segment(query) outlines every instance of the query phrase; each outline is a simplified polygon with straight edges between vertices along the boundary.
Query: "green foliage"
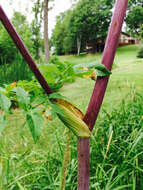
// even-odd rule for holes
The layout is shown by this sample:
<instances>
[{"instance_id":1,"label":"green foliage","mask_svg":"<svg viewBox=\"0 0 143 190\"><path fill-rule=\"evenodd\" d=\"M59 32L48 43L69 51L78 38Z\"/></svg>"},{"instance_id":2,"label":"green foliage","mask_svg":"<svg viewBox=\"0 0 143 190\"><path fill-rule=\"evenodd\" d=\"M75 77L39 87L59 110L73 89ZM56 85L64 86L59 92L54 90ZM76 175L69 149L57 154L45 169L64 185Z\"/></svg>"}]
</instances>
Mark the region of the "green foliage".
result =
<instances>
[{"instance_id":1,"label":"green foliage","mask_svg":"<svg viewBox=\"0 0 143 190\"><path fill-rule=\"evenodd\" d=\"M21 107L26 111L29 109L27 108L30 102L30 98L28 97L28 93L23 89L19 87L14 87L14 89L12 91L16 93L16 95L17 101L20 107Z\"/></svg>"},{"instance_id":2,"label":"green foliage","mask_svg":"<svg viewBox=\"0 0 143 190\"><path fill-rule=\"evenodd\" d=\"M99 40L103 40L106 38L107 32L109 25L111 16L110 5L104 0L96 1L98 0L81 0L83 1L79 1L79 2L74 10L69 24L70 26L70 33L72 29L73 31L76 35L76 39L80 39L83 47L85 47L85 44L83 44L87 42L90 40L94 40L98 41ZM80 11L80 15L79 13Z\"/></svg>"},{"instance_id":3,"label":"green foliage","mask_svg":"<svg viewBox=\"0 0 143 190\"><path fill-rule=\"evenodd\" d=\"M46 73L46 68L47 68L47 72L50 72L50 70L53 74L54 72L58 75L55 75L55 80L59 80L58 81L57 83L53 81L55 85L59 83L63 85L65 82L69 82L72 83L75 79L75 77L81 77L88 76L90 77L96 70L96 76L106 76L111 74L112 73L108 71L103 64L92 62L94 63L84 63L75 65L67 61L62 62L57 59L59 58L55 57L52 59L51 60L51 65L52 71L50 68L50 64L47 66L48 65L41 66L43 65L39 66L42 67L45 71ZM57 67L58 71L52 66L55 65ZM45 73L44 77L45 76L47 78ZM49 80L50 80L50 76L49 75ZM50 75L52 74L50 73L49 73ZM49 82L50 85L50 81Z\"/></svg>"},{"instance_id":4,"label":"green foliage","mask_svg":"<svg viewBox=\"0 0 143 190\"><path fill-rule=\"evenodd\" d=\"M142 0L130 0L129 3L129 8L131 8L135 6L139 6L143 7L143 4Z\"/></svg>"},{"instance_id":5,"label":"green foliage","mask_svg":"<svg viewBox=\"0 0 143 190\"><path fill-rule=\"evenodd\" d=\"M103 64L99 63L83 63L81 64L76 65L75 64L74 69L77 74L77 76L82 76L87 74L85 73L89 74L93 72L95 70L96 70L96 76L106 76L111 74L110 70L109 72L108 70ZM88 72L84 72L84 69L87 68L89 69ZM93 68L94 70L92 70Z\"/></svg>"},{"instance_id":6,"label":"green foliage","mask_svg":"<svg viewBox=\"0 0 143 190\"><path fill-rule=\"evenodd\" d=\"M73 53L77 52L79 42L81 50L85 50L86 44L89 40L104 41L106 37L108 28L110 22L111 14L111 9L112 1L100 0L82 0L81 2L80 0L72 11L68 11L64 13L57 17L57 22L54 30L52 36L52 43L55 48L55 53L60 54Z\"/></svg>"},{"instance_id":7,"label":"green foliage","mask_svg":"<svg viewBox=\"0 0 143 190\"><path fill-rule=\"evenodd\" d=\"M4 94L0 93L0 111L1 113L2 112L1 114L0 112L0 129L0 133L3 131L6 125L6 117L8 114L10 110L11 104L11 102ZM3 111L5 112L3 113L2 111Z\"/></svg>"},{"instance_id":8,"label":"green foliage","mask_svg":"<svg viewBox=\"0 0 143 190\"><path fill-rule=\"evenodd\" d=\"M35 143L39 138L41 133L44 126L44 120L42 114L44 112L46 112L46 116L48 117L48 114L50 114L52 117L53 120L57 115L58 114L62 114L62 112L60 108L54 103L49 100L58 97L62 98L64 97L60 95L55 93L56 94L51 95L49 98L45 95L38 97L37 96L33 97L29 96L28 92L23 89L24 88L18 87L14 87L12 88L8 88L8 93L5 91L3 91L3 93L0 93L0 111L2 111L2 115L0 117L0 133L5 128L6 120L6 119L5 115L9 113L10 113L10 109L12 104L11 100L13 100L14 99L18 106L24 111L23 114L25 115L27 124L28 124L31 134ZM7 96L4 95L4 93L7 94Z\"/></svg>"},{"instance_id":9,"label":"green foliage","mask_svg":"<svg viewBox=\"0 0 143 190\"><path fill-rule=\"evenodd\" d=\"M60 73L57 67L55 66L57 65L51 64L46 64L44 65L38 65L39 68L42 73L46 79L46 82L47 80L48 84L52 84L51 83L53 84L56 83L57 79L57 78Z\"/></svg>"},{"instance_id":10,"label":"green foliage","mask_svg":"<svg viewBox=\"0 0 143 190\"><path fill-rule=\"evenodd\" d=\"M133 7L132 8L130 12L129 12L127 17L126 20L127 26L128 26L130 31L133 36L141 37L140 36L140 35L143 23L143 18L142 20L143 16L143 7L142 7L138 5Z\"/></svg>"},{"instance_id":11,"label":"green foliage","mask_svg":"<svg viewBox=\"0 0 143 190\"><path fill-rule=\"evenodd\" d=\"M139 58L143 58L143 44L139 49L137 56Z\"/></svg>"},{"instance_id":12,"label":"green foliage","mask_svg":"<svg viewBox=\"0 0 143 190\"><path fill-rule=\"evenodd\" d=\"M44 126L44 121L42 116L41 115L41 114L34 112L31 111L30 113L27 113L26 118L26 120L28 124L30 131L35 143L36 143L40 136L43 128Z\"/></svg>"},{"instance_id":13,"label":"green foliage","mask_svg":"<svg viewBox=\"0 0 143 190\"><path fill-rule=\"evenodd\" d=\"M34 80L30 82L25 81L16 83L16 82L10 85L6 85L5 88L0 88L0 107L4 112L8 112L12 103L10 102L14 100L14 105L17 105L24 110L24 112L26 115L26 120L28 124L30 131L35 142L39 139L43 126L43 120L41 115L40 114L33 111L39 104L43 104L47 107L44 107L47 116L47 118L50 114L54 119L58 114L61 119L69 127L69 125L71 129L72 127L71 123L73 122L75 127L73 131L77 134L77 130L79 128L80 124L82 129L86 128L88 129L84 122L74 115L72 107L71 113L65 106L66 105L57 104L56 106L55 102L51 102L45 96L45 101L43 98L41 99L42 94L44 96L42 91L38 88L38 83ZM55 85L57 79L59 76L59 80L62 84L66 81L71 82L71 80L80 72L76 72L76 70L80 69L81 70L85 65L83 64L77 65L75 71L72 65L72 64L66 62L61 65L58 61L54 59L54 63L56 64L43 65L39 65L39 67L45 75L46 76L49 83ZM91 64L86 64L88 69L93 68L97 70L98 72L98 76L106 76L112 73L105 68L105 66L104 65L97 63L89 63ZM62 98L62 96L58 94L54 94L50 95L49 99ZM81 130L81 133L78 134L80 136L88 137L86 132ZM38 95L39 96L40 102L37 106L37 99L35 103L35 99ZM1 129L3 129L2 124L6 124L4 123L4 119L2 116L1 118ZM29 90L30 96L29 95L27 91L25 91L25 89ZM79 73L84 73L84 71L79 71L81 72ZM63 115L63 110L65 114ZM72 106L71 104L70 107Z\"/></svg>"},{"instance_id":14,"label":"green foliage","mask_svg":"<svg viewBox=\"0 0 143 190\"><path fill-rule=\"evenodd\" d=\"M1 93L0 94L0 107L3 111L8 112L11 105L11 103L9 99L4 95Z\"/></svg>"},{"instance_id":15,"label":"green foliage","mask_svg":"<svg viewBox=\"0 0 143 190\"><path fill-rule=\"evenodd\" d=\"M54 53L58 55L64 54L67 53L75 53L76 51L76 45L75 40L76 40L72 33L69 32L70 28L69 27L69 22L71 18L72 12L71 10L66 11L68 12L62 13L57 18L57 19L54 31L53 30L51 41L51 45L55 47Z\"/></svg>"},{"instance_id":16,"label":"green foliage","mask_svg":"<svg viewBox=\"0 0 143 190\"><path fill-rule=\"evenodd\" d=\"M34 1L34 4L32 9L34 13L34 20L32 22L31 27L32 33L33 47L35 50L35 52L34 57L37 59L39 59L39 55L41 47L42 47L41 44L41 34L40 32L42 23L43 13L42 15L43 9L43 2L39 1L41 0L38 0Z\"/></svg>"},{"instance_id":17,"label":"green foliage","mask_svg":"<svg viewBox=\"0 0 143 190\"><path fill-rule=\"evenodd\" d=\"M19 81L18 81L16 85L17 87L21 87L22 88L30 94L31 98L34 97L38 96L44 92L40 85L36 79L34 79L30 81L25 80Z\"/></svg>"},{"instance_id":18,"label":"green foliage","mask_svg":"<svg viewBox=\"0 0 143 190\"><path fill-rule=\"evenodd\" d=\"M66 100L68 99L64 96L63 96L60 94L56 92L57 93L53 93L49 95L49 99L62 99Z\"/></svg>"},{"instance_id":19,"label":"green foliage","mask_svg":"<svg viewBox=\"0 0 143 190\"><path fill-rule=\"evenodd\" d=\"M90 140L91 146L91 165L93 166L90 171L91 179L90 190L120 189L124 190L136 188L142 190L143 185L142 180L142 173L143 167L142 162L143 156L142 152L143 134L142 126L143 122L142 118L143 110L142 102L143 100L142 95L132 93L128 96L126 96L126 101L119 102L119 107L114 106L109 112L109 109L105 109L100 112L98 123L96 125ZM11 130L11 125L4 135L0 140L1 150L1 159L0 163L2 167L0 177L1 175L0 187L7 190L11 188L17 188L17 179L24 189L35 189L33 188L42 189L46 188L53 189L59 189L61 177L63 159L66 153L64 150L67 146L67 134L63 132L63 126L59 127L60 123L57 119L48 125L44 130L44 135L39 139L39 143L35 145L33 144L26 128L25 127L19 136L19 129L17 132L14 127ZM76 190L76 179L77 177L76 172L77 168L76 149L76 140L72 135L69 144L69 154L70 152L69 160L70 164L66 168L67 172L65 189L72 190ZM19 120L19 115L15 115L13 119L18 118ZM109 139L111 140L109 144Z\"/></svg>"},{"instance_id":20,"label":"green foliage","mask_svg":"<svg viewBox=\"0 0 143 190\"><path fill-rule=\"evenodd\" d=\"M2 115L1 113L0 118L0 135L1 133L4 129L6 125L6 120L5 115Z\"/></svg>"},{"instance_id":21,"label":"green foliage","mask_svg":"<svg viewBox=\"0 0 143 190\"><path fill-rule=\"evenodd\" d=\"M27 17L23 15L19 12L14 12L12 19L12 22L16 29L16 30L20 36L26 46L26 47L32 56L35 55L35 51L34 46L32 33L30 24L27 22L26 18Z\"/></svg>"},{"instance_id":22,"label":"green foliage","mask_svg":"<svg viewBox=\"0 0 143 190\"><path fill-rule=\"evenodd\" d=\"M38 66L43 75L53 91L56 91L61 88L64 84L65 83L70 83L74 82L76 77L82 77L86 76L89 78L95 70L96 68L96 74L97 76L101 76L110 74L102 64L94 63L89 63L77 65L71 63L67 61L62 61L62 62L56 57L51 57L50 64L39 64ZM1 87L0 91L4 91L4 92L9 98L12 94L11 91L14 87L14 86L23 88L24 90L28 91L31 97L31 98L36 96L43 95L44 92L40 85L36 79L30 80L32 77L32 73L26 64L20 56L18 59L18 63L16 62L10 65L5 64L0 66L1 73L1 77L0 82L1 84L4 88ZM13 104L15 101L15 99L13 99ZM30 81L26 80L29 79Z\"/></svg>"},{"instance_id":23,"label":"green foliage","mask_svg":"<svg viewBox=\"0 0 143 190\"><path fill-rule=\"evenodd\" d=\"M23 89L19 87L14 87L9 93L10 95L10 92L15 92L14 97L15 95L15 100L19 106L20 108L24 110L24 112L30 131L35 142L39 139L41 132L44 126L44 121L41 113L37 113L35 110L37 106L36 104L36 107L31 104L31 101L29 96L27 92ZM0 133L5 127L5 113L8 113L9 109L10 111L11 101L11 95L10 98L6 97L4 94L0 93L0 108L4 114L0 116ZM43 101L46 102L46 101L47 100ZM12 98L13 100L13 95ZM35 97L34 98L35 100Z\"/></svg>"},{"instance_id":24,"label":"green foliage","mask_svg":"<svg viewBox=\"0 0 143 190\"><path fill-rule=\"evenodd\" d=\"M27 64L20 55L21 54L17 54L14 60L13 60L11 64L6 64L8 63L4 61L6 60L2 60L2 65L0 65L0 71L1 75L0 80L0 85L2 85L12 83L15 81L23 80L27 80L28 81L32 79L33 74L29 68ZM12 55L12 52L11 53Z\"/></svg>"},{"instance_id":25,"label":"green foliage","mask_svg":"<svg viewBox=\"0 0 143 190\"><path fill-rule=\"evenodd\" d=\"M57 59L58 58L54 58L50 60L50 64L48 66L47 64L43 65L38 65L42 73L46 79L51 88L55 91L62 87L65 82L67 82L72 83L75 79L75 75L73 67L73 63L72 65L71 63L66 61L62 62Z\"/></svg>"},{"instance_id":26,"label":"green foliage","mask_svg":"<svg viewBox=\"0 0 143 190\"><path fill-rule=\"evenodd\" d=\"M98 132L98 140L93 136L93 141L94 149L92 155L97 155L96 160L92 159L91 164L96 163L91 175L98 171L98 174L94 178L93 182L98 181L97 188L98 186L100 190L103 187L108 187L108 181L110 184L110 188L121 187L121 185L131 185L131 187L136 187L141 190L142 188L142 157L142 149L141 147L143 140L142 119L142 107L141 103L143 99L142 95L132 92L130 98L130 95L127 97L128 101L123 101L117 109L113 109L110 113L104 110L100 116L99 123L97 124ZM101 181L107 174L108 176L108 171L112 171L115 166L116 170L112 178L119 180L113 180L107 181L110 179L106 177L105 181L99 182L101 178ZM111 130L114 133L111 137ZM109 142L110 137L111 138L110 145Z\"/></svg>"},{"instance_id":27,"label":"green foliage","mask_svg":"<svg viewBox=\"0 0 143 190\"><path fill-rule=\"evenodd\" d=\"M2 62L10 63L14 60L17 52L16 48L12 40L9 36L9 35L6 31L1 23L0 24L0 64L4 63Z\"/></svg>"},{"instance_id":28,"label":"green foliage","mask_svg":"<svg viewBox=\"0 0 143 190\"><path fill-rule=\"evenodd\" d=\"M5 29L0 22L0 64L2 64L4 62L8 64L12 63L12 62L16 61L17 56L18 52L15 45L9 35ZM35 51L33 47L32 35L30 27L26 20L26 17L20 13L19 12L15 12L12 19L12 23L13 23L17 31L22 39L26 45L26 46L32 55L36 52Z\"/></svg>"}]
</instances>

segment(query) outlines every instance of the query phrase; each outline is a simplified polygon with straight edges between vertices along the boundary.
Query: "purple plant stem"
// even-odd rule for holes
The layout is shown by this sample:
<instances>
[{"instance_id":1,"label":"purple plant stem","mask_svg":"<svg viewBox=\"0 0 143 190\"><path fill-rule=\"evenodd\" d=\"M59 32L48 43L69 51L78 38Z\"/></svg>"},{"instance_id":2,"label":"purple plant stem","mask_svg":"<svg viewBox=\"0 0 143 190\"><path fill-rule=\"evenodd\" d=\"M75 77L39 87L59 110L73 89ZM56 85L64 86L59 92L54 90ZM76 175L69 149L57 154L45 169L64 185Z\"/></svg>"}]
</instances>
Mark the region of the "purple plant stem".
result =
<instances>
[{"instance_id":1,"label":"purple plant stem","mask_svg":"<svg viewBox=\"0 0 143 190\"><path fill-rule=\"evenodd\" d=\"M85 139L87 138L80 138L78 139L77 148L78 165L78 190L89 190L89 183L90 179L89 181L90 175L90 140L89 138Z\"/></svg>"},{"instance_id":2,"label":"purple plant stem","mask_svg":"<svg viewBox=\"0 0 143 190\"><path fill-rule=\"evenodd\" d=\"M111 70L114 59L117 46L125 14L127 8L128 0L116 0L114 11L114 12L108 34L103 54L102 60L102 64L104 64L107 68L107 69ZM109 77L98 77L91 97L89 105L84 118L84 122L88 125L91 131L92 131L98 115L104 96L106 89L108 83ZM78 190L89 190L89 167L90 163L89 152L89 143L90 143L89 139L78 139L78 147L77 145L78 153Z\"/></svg>"},{"instance_id":3,"label":"purple plant stem","mask_svg":"<svg viewBox=\"0 0 143 190\"><path fill-rule=\"evenodd\" d=\"M15 29L8 18L1 6L0 4L0 19L2 22L7 31L13 40L15 44L19 50L22 55L24 59L28 64L30 68L35 75L37 79L46 93L48 95L52 93L52 91L46 81L41 73L37 67L34 61L28 51L23 42L17 33Z\"/></svg>"}]
</instances>

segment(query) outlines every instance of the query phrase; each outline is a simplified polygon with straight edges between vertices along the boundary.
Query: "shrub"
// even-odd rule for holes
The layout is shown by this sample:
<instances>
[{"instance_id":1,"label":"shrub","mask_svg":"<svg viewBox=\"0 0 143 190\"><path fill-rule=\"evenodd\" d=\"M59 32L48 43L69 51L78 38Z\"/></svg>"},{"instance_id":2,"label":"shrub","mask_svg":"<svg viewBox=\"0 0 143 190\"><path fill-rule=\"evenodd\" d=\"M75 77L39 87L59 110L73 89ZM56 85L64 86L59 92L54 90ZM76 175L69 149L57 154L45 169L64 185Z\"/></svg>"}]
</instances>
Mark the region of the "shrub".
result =
<instances>
[{"instance_id":1,"label":"shrub","mask_svg":"<svg viewBox=\"0 0 143 190\"><path fill-rule=\"evenodd\" d=\"M142 45L139 50L137 56L139 58L143 58L143 45Z\"/></svg>"},{"instance_id":2,"label":"shrub","mask_svg":"<svg viewBox=\"0 0 143 190\"><path fill-rule=\"evenodd\" d=\"M17 53L16 47L15 46L12 40L9 35L1 24L0 25L0 64L2 64L4 60L6 63L10 63L14 60Z\"/></svg>"}]
</instances>

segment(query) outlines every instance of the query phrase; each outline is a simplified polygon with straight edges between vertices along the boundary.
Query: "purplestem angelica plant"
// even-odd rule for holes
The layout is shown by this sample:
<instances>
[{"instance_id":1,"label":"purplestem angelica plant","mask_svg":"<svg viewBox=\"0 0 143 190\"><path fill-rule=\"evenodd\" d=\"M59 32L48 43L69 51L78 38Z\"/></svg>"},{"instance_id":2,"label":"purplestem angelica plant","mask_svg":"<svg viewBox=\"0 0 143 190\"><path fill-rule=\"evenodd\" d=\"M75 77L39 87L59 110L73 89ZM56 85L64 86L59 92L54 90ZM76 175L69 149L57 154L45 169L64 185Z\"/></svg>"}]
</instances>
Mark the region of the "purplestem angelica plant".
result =
<instances>
[{"instance_id":1,"label":"purplestem angelica plant","mask_svg":"<svg viewBox=\"0 0 143 190\"><path fill-rule=\"evenodd\" d=\"M129 0L116 0L114 11L107 38L103 54L102 60L102 64L104 64L105 65L107 69L111 70L114 59L117 46L123 22L127 7L128 1ZM89 105L83 120L88 125L90 130L92 131L99 112L104 96L108 82L109 78L109 76L105 76L107 77L98 77L96 81L95 85L90 101ZM89 148L89 143L90 143L89 139L79 138L78 141L78 147L77 145L78 151L78 190L89 190L89 167L90 163Z\"/></svg>"},{"instance_id":2,"label":"purplestem angelica plant","mask_svg":"<svg viewBox=\"0 0 143 190\"><path fill-rule=\"evenodd\" d=\"M120 33L126 10L128 2L128 0L116 0L116 2L112 19L104 51L102 60L102 64L110 71L112 68L112 66ZM41 85L45 91L47 95L51 94L52 92L49 86L37 67L22 41L18 35L16 31L6 15L1 6L0 7L0 19L13 40L19 50L38 80ZM89 127L90 131L92 131L100 109L103 100L107 85L109 77L110 76L105 76L107 77L97 77L97 79L89 105L86 113L83 119L83 120L88 127ZM89 145L90 141L89 138L78 138L78 147L77 145L78 153L78 190L89 190L89 169L90 165L89 160L90 156L89 152L90 148Z\"/></svg>"}]
</instances>

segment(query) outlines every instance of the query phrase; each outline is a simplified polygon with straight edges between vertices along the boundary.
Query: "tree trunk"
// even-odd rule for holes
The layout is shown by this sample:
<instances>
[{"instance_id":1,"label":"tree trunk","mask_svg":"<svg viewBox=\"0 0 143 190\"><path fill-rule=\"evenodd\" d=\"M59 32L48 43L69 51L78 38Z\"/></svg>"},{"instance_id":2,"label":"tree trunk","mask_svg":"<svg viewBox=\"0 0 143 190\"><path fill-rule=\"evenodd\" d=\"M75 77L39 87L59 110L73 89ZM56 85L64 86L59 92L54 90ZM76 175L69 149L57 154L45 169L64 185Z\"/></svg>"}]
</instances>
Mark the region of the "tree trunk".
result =
<instances>
[{"instance_id":1,"label":"tree trunk","mask_svg":"<svg viewBox=\"0 0 143 190\"><path fill-rule=\"evenodd\" d=\"M79 37L77 37L77 55L79 56L80 55L81 43L81 36Z\"/></svg>"},{"instance_id":2,"label":"tree trunk","mask_svg":"<svg viewBox=\"0 0 143 190\"><path fill-rule=\"evenodd\" d=\"M45 58L45 62L48 63L49 61L50 54L49 50L49 46L48 31L48 6L49 0L44 0L44 44Z\"/></svg>"}]
</instances>

